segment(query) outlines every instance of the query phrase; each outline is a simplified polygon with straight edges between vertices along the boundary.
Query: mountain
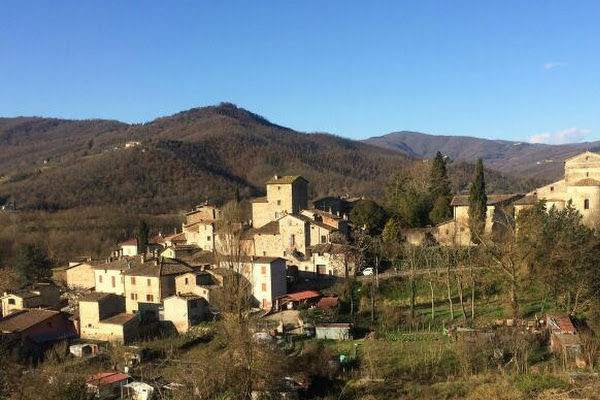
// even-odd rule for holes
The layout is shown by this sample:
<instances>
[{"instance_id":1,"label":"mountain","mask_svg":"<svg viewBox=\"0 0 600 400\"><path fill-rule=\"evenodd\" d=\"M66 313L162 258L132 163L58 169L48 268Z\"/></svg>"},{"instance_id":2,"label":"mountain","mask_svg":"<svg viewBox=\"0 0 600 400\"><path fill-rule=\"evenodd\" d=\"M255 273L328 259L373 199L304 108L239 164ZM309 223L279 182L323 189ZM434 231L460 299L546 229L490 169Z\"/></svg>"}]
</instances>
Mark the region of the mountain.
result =
<instances>
[{"instance_id":1,"label":"mountain","mask_svg":"<svg viewBox=\"0 0 600 400\"><path fill-rule=\"evenodd\" d=\"M229 103L215 106L196 108L141 124L127 124L115 121L96 120L76 121L41 118L4 118L0 120L0 198L15 200L20 208L56 210L86 206L113 206L126 207L137 212L161 212L182 209L206 199L220 203L232 198L237 191L244 197L261 195L266 179L275 174L301 174L309 180L311 196L350 194L381 198L388 180L396 171L414 160L401 152L379 148L370 144L321 133L307 134L274 124L262 117ZM533 182L488 171L488 184L491 190L502 191L521 190ZM471 165L464 163L453 163L451 169L456 189L464 189L472 176ZM139 146L125 147L126 142L139 142Z\"/></svg>"},{"instance_id":2,"label":"mountain","mask_svg":"<svg viewBox=\"0 0 600 400\"><path fill-rule=\"evenodd\" d=\"M530 143L499 140L492 140L462 136L431 135L417 132L401 131L367 139L363 142L387 149L395 150L414 158L432 158L438 150L453 159L472 162L479 158L483 159L487 167L515 176L523 176L538 179L545 182L549 182L560 178L564 173L562 160L586 150L600 151L600 141L594 142L559 145L536 144Z\"/></svg>"}]
</instances>

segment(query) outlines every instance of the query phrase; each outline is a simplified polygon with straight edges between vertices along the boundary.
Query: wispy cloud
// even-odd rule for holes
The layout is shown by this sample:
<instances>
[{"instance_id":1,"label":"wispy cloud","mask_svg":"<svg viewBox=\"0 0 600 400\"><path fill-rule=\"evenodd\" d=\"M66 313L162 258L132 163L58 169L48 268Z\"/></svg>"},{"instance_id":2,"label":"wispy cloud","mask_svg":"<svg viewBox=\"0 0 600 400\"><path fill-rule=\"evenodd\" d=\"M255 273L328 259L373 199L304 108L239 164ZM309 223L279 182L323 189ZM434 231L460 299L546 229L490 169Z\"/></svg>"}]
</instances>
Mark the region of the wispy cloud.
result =
<instances>
[{"instance_id":1,"label":"wispy cloud","mask_svg":"<svg viewBox=\"0 0 600 400\"><path fill-rule=\"evenodd\" d=\"M565 67L567 64L563 62L548 62L543 65L543 69L546 71L552 70L560 68Z\"/></svg>"},{"instance_id":2,"label":"wispy cloud","mask_svg":"<svg viewBox=\"0 0 600 400\"><path fill-rule=\"evenodd\" d=\"M570 128L554 132L546 132L535 134L529 137L529 142L532 143L559 144L573 143L585 141L592 133L590 129L580 129L576 127Z\"/></svg>"}]
</instances>

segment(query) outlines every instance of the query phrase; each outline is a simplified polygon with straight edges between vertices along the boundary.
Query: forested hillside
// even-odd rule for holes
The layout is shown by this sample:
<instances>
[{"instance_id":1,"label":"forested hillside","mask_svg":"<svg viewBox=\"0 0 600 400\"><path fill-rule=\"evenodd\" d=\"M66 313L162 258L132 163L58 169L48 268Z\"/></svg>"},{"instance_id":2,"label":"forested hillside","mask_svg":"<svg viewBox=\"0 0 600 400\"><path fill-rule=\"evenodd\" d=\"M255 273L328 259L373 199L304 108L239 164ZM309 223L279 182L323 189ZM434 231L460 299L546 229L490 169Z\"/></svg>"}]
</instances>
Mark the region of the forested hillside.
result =
<instances>
[{"instance_id":1,"label":"forested hillside","mask_svg":"<svg viewBox=\"0 0 600 400\"><path fill-rule=\"evenodd\" d=\"M459 136L432 135L416 132L401 131L367 139L363 142L398 151L411 157L420 158L432 158L438 150L450 158L473 162L481 157L488 167L513 176L524 176L543 180L547 182L559 179L564 174L563 165L564 159L587 150L600 151L600 142L576 143L560 145L552 145L502 140L491 140L472 137Z\"/></svg>"},{"instance_id":2,"label":"forested hillside","mask_svg":"<svg viewBox=\"0 0 600 400\"><path fill-rule=\"evenodd\" d=\"M217 106L193 109L147 123L129 125L117 122L100 120L74 121L34 118L0 119L0 197L17 202L19 208L54 210L93 205L101 206L118 205L144 212L166 212L189 207L199 201L207 199L220 203L232 197L237 190L244 198L261 194L266 180L273 174L303 174L310 182L311 197L350 194L380 198L391 176L412 161L410 157L393 150L386 150L363 143L325 134L306 134L276 125L257 115L228 103ZM488 176L490 191L523 191L534 184L527 179L516 179L489 171ZM464 163L455 163L450 166L455 190L463 190L471 177L471 166ZM125 149L124 144L130 140L141 141L141 146Z\"/></svg>"}]
</instances>

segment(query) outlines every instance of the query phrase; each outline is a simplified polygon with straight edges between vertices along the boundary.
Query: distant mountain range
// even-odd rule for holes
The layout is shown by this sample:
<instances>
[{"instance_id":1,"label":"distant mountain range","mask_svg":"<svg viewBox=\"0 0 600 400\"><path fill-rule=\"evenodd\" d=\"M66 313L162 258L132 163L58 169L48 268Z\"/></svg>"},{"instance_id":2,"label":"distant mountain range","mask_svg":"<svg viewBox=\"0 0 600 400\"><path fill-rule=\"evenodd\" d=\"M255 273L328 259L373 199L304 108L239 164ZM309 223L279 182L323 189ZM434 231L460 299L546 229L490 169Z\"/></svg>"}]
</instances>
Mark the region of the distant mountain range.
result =
<instances>
[{"instance_id":1,"label":"distant mountain range","mask_svg":"<svg viewBox=\"0 0 600 400\"><path fill-rule=\"evenodd\" d=\"M453 159L472 162L481 157L487 167L514 176L523 176L548 181L560 178L563 174L563 161L567 158L586 150L600 151L600 141L583 143L556 145L537 144L500 140L492 140L462 136L431 135L417 132L402 131L364 140L365 143L400 152L414 158L431 158L439 151Z\"/></svg>"},{"instance_id":2,"label":"distant mountain range","mask_svg":"<svg viewBox=\"0 0 600 400\"><path fill-rule=\"evenodd\" d=\"M262 117L229 103L215 106L196 108L142 124L127 124L115 121L99 120L78 121L32 117L0 118L0 200L16 200L18 207L51 210L88 206L119 206L142 212L155 212L181 210L206 199L221 202L231 199L237 191L244 197L262 195L265 180L275 174L303 174L310 182L311 197L350 194L382 198L386 185L394 174L416 158L429 157L436 149L399 150L378 140L376 144L390 148L382 149L367 142L355 141L327 134L305 134L274 124ZM486 173L490 191L500 192L525 190L533 185L533 180L516 178L490 170ZM465 190L472 175L473 165L463 162L452 162L450 169L455 190ZM130 141L139 142L140 146L124 147Z\"/></svg>"}]
</instances>

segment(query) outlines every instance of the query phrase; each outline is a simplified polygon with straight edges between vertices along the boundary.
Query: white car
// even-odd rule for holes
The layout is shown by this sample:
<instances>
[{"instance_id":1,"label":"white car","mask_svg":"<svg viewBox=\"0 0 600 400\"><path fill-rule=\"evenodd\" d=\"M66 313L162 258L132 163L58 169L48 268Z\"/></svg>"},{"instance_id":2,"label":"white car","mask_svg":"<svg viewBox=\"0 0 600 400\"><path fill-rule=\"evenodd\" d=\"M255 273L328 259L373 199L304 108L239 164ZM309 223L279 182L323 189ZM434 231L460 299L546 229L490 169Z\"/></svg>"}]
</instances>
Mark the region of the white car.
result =
<instances>
[{"instance_id":1,"label":"white car","mask_svg":"<svg viewBox=\"0 0 600 400\"><path fill-rule=\"evenodd\" d=\"M362 275L365 276L369 276L374 274L374 269L371 267L367 267L362 271Z\"/></svg>"}]
</instances>

